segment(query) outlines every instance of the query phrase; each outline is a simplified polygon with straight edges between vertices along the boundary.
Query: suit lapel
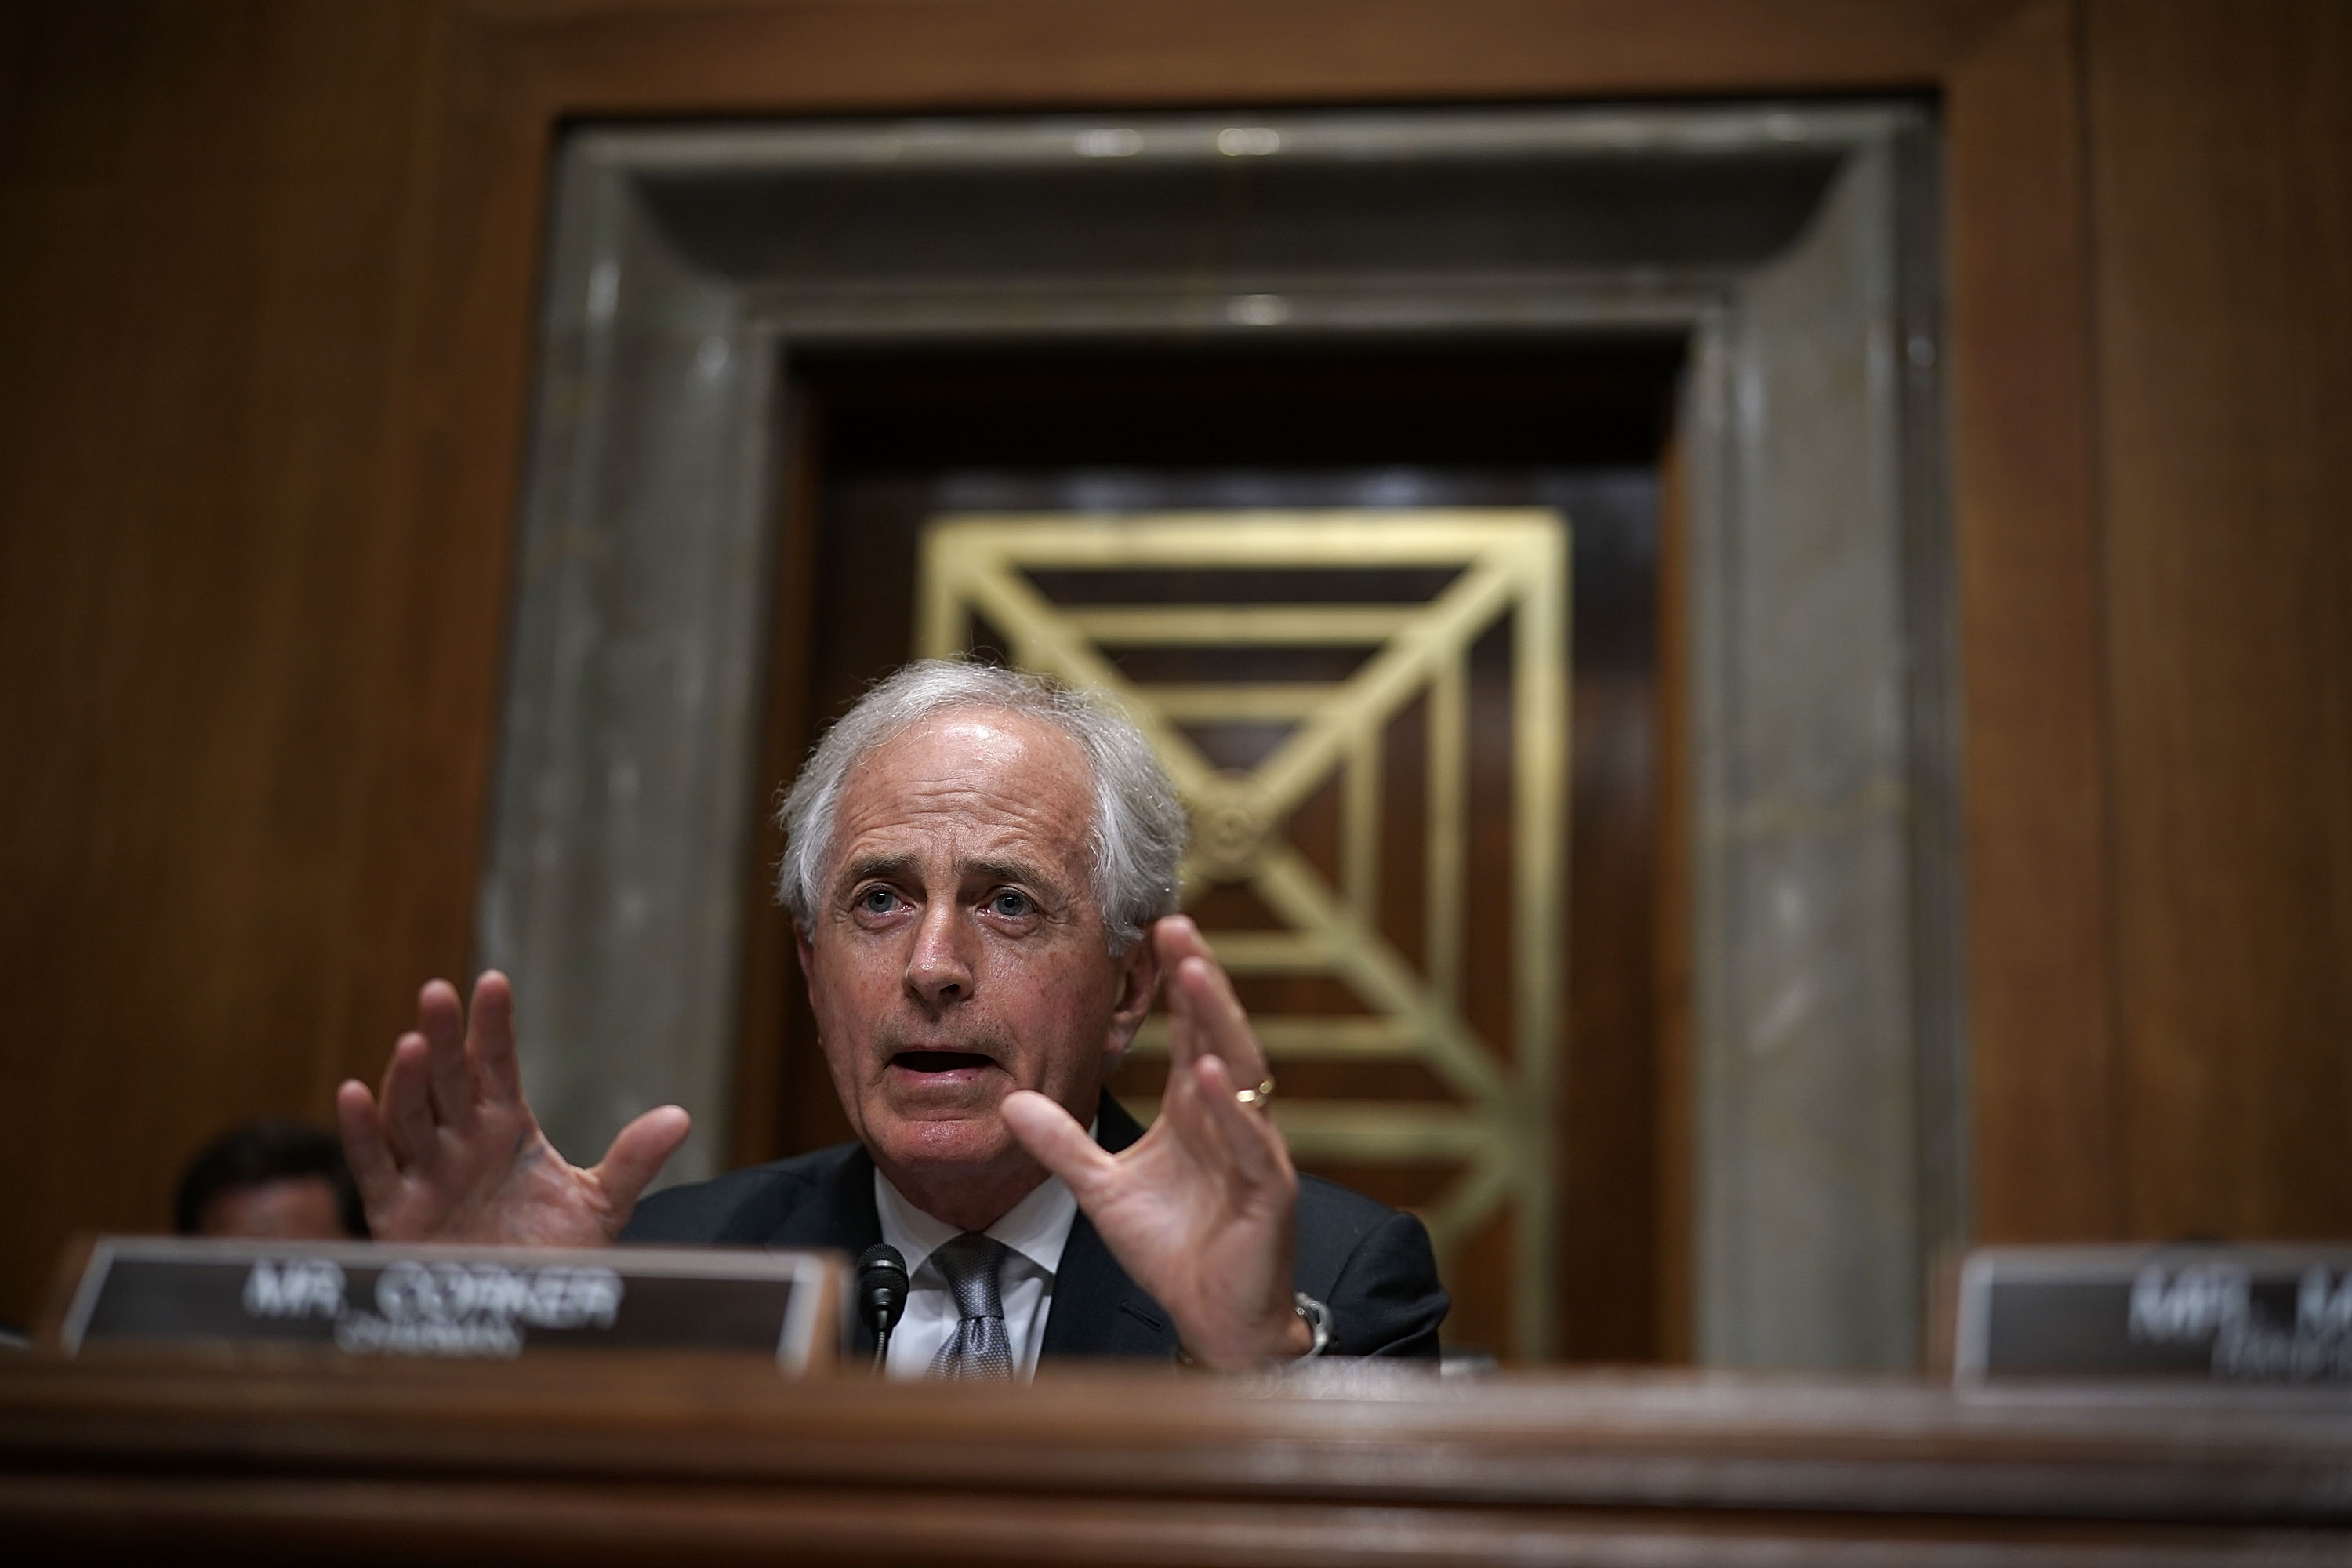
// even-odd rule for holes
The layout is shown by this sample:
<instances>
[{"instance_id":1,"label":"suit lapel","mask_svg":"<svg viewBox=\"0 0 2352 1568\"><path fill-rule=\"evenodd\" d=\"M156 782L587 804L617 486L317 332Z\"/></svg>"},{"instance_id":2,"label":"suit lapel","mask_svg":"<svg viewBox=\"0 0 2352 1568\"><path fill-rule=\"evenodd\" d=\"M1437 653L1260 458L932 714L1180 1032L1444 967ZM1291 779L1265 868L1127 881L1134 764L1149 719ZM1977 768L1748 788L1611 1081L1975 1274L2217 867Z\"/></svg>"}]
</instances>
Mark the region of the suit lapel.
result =
<instances>
[{"instance_id":1,"label":"suit lapel","mask_svg":"<svg viewBox=\"0 0 2352 1568\"><path fill-rule=\"evenodd\" d=\"M797 1205L766 1240L769 1247L828 1248L846 1254L853 1263L867 1249L883 1239L874 1194L874 1165L862 1146L852 1146L845 1157L819 1177L808 1200ZM873 1332L862 1319L852 1313L851 1347L854 1353L869 1359L876 1345Z\"/></svg>"},{"instance_id":2,"label":"suit lapel","mask_svg":"<svg viewBox=\"0 0 2352 1568\"><path fill-rule=\"evenodd\" d=\"M1053 1302L1041 1347L1041 1356L1099 1357L1111 1356L1171 1358L1177 1348L1177 1337L1168 1312L1129 1278L1082 1210L1075 1218L1055 1279ZM1097 1141L1108 1152L1118 1152L1139 1139L1143 1130L1106 1090L1099 1103Z\"/></svg>"}]
</instances>

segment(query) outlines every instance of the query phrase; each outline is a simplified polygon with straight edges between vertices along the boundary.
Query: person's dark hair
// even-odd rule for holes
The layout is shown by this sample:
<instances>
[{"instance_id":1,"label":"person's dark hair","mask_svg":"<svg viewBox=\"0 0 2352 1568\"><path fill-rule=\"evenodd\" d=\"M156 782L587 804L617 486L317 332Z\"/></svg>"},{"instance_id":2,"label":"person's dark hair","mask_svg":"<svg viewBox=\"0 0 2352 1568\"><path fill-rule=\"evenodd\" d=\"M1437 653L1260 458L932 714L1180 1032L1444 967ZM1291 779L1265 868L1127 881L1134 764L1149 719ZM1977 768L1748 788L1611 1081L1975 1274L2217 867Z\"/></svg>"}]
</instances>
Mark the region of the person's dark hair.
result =
<instances>
[{"instance_id":1,"label":"person's dark hair","mask_svg":"<svg viewBox=\"0 0 2352 1568\"><path fill-rule=\"evenodd\" d=\"M205 1207L224 1194L279 1180L320 1177L326 1179L335 1194L338 1214L346 1231L360 1238L369 1235L363 1207L339 1140L333 1133L306 1123L278 1119L245 1122L222 1135L192 1160L178 1184L174 1206L175 1230L184 1236L196 1233Z\"/></svg>"}]
</instances>

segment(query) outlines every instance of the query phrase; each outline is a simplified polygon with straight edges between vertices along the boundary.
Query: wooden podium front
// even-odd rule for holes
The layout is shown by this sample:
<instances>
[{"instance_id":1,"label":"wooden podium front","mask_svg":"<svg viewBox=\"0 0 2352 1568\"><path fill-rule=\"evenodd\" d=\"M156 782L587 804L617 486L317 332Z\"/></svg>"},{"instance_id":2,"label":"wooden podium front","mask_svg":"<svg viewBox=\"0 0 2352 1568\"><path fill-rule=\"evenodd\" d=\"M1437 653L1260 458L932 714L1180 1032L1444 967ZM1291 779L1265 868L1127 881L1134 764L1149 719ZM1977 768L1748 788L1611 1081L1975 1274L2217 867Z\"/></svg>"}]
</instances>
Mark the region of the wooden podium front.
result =
<instances>
[{"instance_id":1,"label":"wooden podium front","mask_svg":"<svg viewBox=\"0 0 2352 1568\"><path fill-rule=\"evenodd\" d=\"M748 1560L856 1563L2061 1563L2352 1561L2352 1409L2335 1404L2049 1393L1972 1400L1919 1383L1668 1375L1521 1374L1461 1381L1382 1365L1333 1363L1283 1376L1228 1379L1153 1371L1050 1372L1032 1387L992 1390L826 1376L790 1384L757 1360L603 1358L487 1364L205 1363L21 1359L0 1362L0 1537L12 1562L137 1558L661 1564Z\"/></svg>"}]
</instances>

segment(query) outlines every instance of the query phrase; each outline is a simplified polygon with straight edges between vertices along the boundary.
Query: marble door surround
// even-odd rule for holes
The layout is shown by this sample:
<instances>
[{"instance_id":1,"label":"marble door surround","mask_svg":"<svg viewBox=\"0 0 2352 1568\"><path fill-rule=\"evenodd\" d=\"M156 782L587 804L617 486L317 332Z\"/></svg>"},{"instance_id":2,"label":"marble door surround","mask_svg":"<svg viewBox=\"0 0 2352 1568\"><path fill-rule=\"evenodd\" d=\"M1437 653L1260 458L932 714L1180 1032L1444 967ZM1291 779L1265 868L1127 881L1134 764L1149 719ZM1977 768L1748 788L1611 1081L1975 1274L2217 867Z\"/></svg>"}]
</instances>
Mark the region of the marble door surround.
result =
<instances>
[{"instance_id":1,"label":"marble door surround","mask_svg":"<svg viewBox=\"0 0 2352 1568\"><path fill-rule=\"evenodd\" d=\"M1924 1258L1968 1232L1955 658L1941 374L1936 122L1910 102L1783 104L1194 113L574 127L556 159L499 769L479 913L480 957L517 978L530 1091L559 1146L590 1152L646 1104L683 1102L699 1125L673 1174L707 1175L725 1144L749 834L772 787L754 785L782 422L797 349L1119 337L1678 333L1688 342L1678 444L1685 492L1695 1127L1692 1345L1707 1364L1903 1368L1916 1359Z\"/></svg>"}]
</instances>

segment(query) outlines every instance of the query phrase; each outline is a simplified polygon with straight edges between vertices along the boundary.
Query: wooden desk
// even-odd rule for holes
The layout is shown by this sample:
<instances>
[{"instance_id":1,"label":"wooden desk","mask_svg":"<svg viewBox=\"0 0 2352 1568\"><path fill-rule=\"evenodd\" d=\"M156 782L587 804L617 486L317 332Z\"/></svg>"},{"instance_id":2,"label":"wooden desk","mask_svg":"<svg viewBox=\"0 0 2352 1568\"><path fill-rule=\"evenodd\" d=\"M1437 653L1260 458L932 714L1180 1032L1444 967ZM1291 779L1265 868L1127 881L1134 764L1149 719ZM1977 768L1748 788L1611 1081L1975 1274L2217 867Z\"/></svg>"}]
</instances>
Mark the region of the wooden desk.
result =
<instances>
[{"instance_id":1,"label":"wooden desk","mask_svg":"<svg viewBox=\"0 0 2352 1568\"><path fill-rule=\"evenodd\" d=\"M14 1561L233 1554L241 1562L297 1559L669 1563L701 1561L1157 1563L2352 1562L2352 1408L2074 1397L1971 1403L1918 1383L1667 1375L1517 1375L1469 1382L1336 1363L1307 1375L1229 1380L1158 1373L1085 1372L999 1392L834 1378L788 1385L761 1367L711 1362L292 1367L21 1361L0 1363L0 1536Z\"/></svg>"}]
</instances>

